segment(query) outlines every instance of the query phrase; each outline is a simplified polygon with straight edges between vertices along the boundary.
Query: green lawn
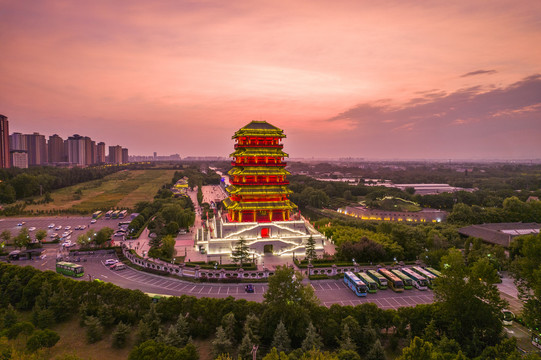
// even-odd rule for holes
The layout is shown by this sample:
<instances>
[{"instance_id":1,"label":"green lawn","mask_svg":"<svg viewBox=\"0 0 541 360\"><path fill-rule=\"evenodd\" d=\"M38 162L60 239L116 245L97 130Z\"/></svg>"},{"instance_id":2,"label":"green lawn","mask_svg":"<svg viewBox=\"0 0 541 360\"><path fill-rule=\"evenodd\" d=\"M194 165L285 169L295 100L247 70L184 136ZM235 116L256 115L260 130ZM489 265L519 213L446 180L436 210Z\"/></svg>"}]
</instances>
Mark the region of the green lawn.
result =
<instances>
[{"instance_id":1,"label":"green lawn","mask_svg":"<svg viewBox=\"0 0 541 360\"><path fill-rule=\"evenodd\" d=\"M99 179L56 190L51 195L54 201L47 204L31 205L27 206L25 210L69 210L80 211L90 213L98 209L104 210L116 207L123 208L131 208L139 201L151 200L159 189L165 184L170 182L174 174L174 170L124 170ZM75 194L80 190L80 195Z\"/></svg>"}]
</instances>

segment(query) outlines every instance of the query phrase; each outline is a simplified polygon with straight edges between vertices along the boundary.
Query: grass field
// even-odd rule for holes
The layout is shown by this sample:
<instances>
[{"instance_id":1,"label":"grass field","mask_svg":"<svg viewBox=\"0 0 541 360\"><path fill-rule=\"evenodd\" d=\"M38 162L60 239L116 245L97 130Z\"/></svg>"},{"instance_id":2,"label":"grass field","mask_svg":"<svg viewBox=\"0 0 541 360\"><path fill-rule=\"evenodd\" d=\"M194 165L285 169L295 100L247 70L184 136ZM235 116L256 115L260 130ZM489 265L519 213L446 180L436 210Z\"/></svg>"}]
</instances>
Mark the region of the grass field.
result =
<instances>
[{"instance_id":1,"label":"grass field","mask_svg":"<svg viewBox=\"0 0 541 360\"><path fill-rule=\"evenodd\" d=\"M71 210L89 213L97 209L105 210L116 207L121 208L131 208L138 202L152 199L158 190L165 184L170 182L174 174L174 170L125 170L107 176L101 179L91 181L60 189L50 193L54 201L47 204L30 205L26 207L26 210Z\"/></svg>"}]
</instances>

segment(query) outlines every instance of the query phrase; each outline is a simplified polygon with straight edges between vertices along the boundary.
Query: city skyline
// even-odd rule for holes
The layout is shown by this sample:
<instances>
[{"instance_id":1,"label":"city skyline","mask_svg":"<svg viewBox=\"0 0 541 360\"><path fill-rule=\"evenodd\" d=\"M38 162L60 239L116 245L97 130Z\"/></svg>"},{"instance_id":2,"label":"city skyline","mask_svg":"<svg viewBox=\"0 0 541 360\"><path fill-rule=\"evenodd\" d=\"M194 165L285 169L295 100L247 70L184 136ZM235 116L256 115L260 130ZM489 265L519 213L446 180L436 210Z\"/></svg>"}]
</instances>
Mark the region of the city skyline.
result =
<instances>
[{"instance_id":1,"label":"city skyline","mask_svg":"<svg viewBox=\"0 0 541 360\"><path fill-rule=\"evenodd\" d=\"M139 1L121 4L100 1L78 5L51 0L33 4L9 1L3 6L1 39L3 46L0 112L10 119L10 132L59 134L63 138L83 132L108 144L121 143L136 155L171 154L227 157L233 141L224 135L252 120L265 120L287 131L285 143L291 158L356 157L375 159L541 159L541 47L541 3L498 1L487 4L466 2L442 3L379 3L340 1L336 3L299 1L294 4L279 1L271 3L237 2L177 2L156 4Z\"/></svg>"}]
</instances>

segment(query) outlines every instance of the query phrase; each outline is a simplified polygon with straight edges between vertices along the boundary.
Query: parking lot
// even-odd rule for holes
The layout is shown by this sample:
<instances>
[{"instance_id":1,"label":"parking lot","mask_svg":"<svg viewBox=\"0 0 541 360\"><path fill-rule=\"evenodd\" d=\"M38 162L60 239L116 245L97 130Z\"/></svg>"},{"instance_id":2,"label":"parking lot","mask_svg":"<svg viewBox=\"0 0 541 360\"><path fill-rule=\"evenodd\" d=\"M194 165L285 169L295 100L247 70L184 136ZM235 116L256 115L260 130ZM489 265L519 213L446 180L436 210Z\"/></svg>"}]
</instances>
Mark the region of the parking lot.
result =
<instances>
[{"instance_id":1,"label":"parking lot","mask_svg":"<svg viewBox=\"0 0 541 360\"><path fill-rule=\"evenodd\" d=\"M22 227L29 229L33 227L36 229L30 232L31 238L38 230L43 229L47 231L47 237L44 241L50 241L52 234L57 233L60 237L65 230L66 226L71 226L72 237L71 240L75 242L78 235L92 229L97 231L104 227L109 227L114 229L118 229L118 222L123 220L114 219L110 220L105 220L103 217L99 219L93 224L91 224L92 216L58 216L54 217L38 217L16 218L8 218L0 219L0 233L5 230L9 230L13 237L17 235ZM82 225L87 227L83 230L75 230L75 228ZM54 224L54 228L60 226L62 229L49 228L50 224ZM25 223L21 226L17 225L21 223Z\"/></svg>"}]
</instances>

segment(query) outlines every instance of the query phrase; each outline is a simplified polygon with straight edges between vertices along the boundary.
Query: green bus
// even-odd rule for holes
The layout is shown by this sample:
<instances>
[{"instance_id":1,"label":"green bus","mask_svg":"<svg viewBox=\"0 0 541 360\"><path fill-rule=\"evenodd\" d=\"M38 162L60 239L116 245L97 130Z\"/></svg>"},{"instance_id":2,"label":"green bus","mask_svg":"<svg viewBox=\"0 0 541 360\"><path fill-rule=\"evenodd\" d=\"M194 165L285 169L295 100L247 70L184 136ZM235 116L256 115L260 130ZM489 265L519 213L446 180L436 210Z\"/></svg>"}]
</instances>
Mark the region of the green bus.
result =
<instances>
[{"instance_id":1,"label":"green bus","mask_svg":"<svg viewBox=\"0 0 541 360\"><path fill-rule=\"evenodd\" d=\"M378 271L372 270L368 270L367 272L370 277L375 281L376 281L378 286L380 290L384 290L387 289L388 283L387 284L387 279L382 275L377 272Z\"/></svg>"},{"instance_id":2,"label":"green bus","mask_svg":"<svg viewBox=\"0 0 541 360\"><path fill-rule=\"evenodd\" d=\"M441 272L431 267L426 267L425 269L431 273L438 277L441 277L442 276Z\"/></svg>"},{"instance_id":3,"label":"green bus","mask_svg":"<svg viewBox=\"0 0 541 360\"><path fill-rule=\"evenodd\" d=\"M367 284L369 293L376 293L378 288L378 283L370 277L367 273L361 272L357 273L357 274L361 280Z\"/></svg>"},{"instance_id":4,"label":"green bus","mask_svg":"<svg viewBox=\"0 0 541 360\"><path fill-rule=\"evenodd\" d=\"M117 219L120 213L120 210L116 210L111 214L111 218L113 219Z\"/></svg>"},{"instance_id":5,"label":"green bus","mask_svg":"<svg viewBox=\"0 0 541 360\"><path fill-rule=\"evenodd\" d=\"M56 265L56 272L65 275L73 277L83 277L84 275L84 267L81 265L68 262L62 262L57 262Z\"/></svg>"},{"instance_id":6,"label":"green bus","mask_svg":"<svg viewBox=\"0 0 541 360\"><path fill-rule=\"evenodd\" d=\"M404 289L408 289L408 290L413 288L413 280L407 275L401 271L396 269L392 269L391 272L396 275L403 281Z\"/></svg>"},{"instance_id":7,"label":"green bus","mask_svg":"<svg viewBox=\"0 0 541 360\"><path fill-rule=\"evenodd\" d=\"M93 219L97 219L101 217L103 215L103 211L97 211L93 213L92 217Z\"/></svg>"}]
</instances>

